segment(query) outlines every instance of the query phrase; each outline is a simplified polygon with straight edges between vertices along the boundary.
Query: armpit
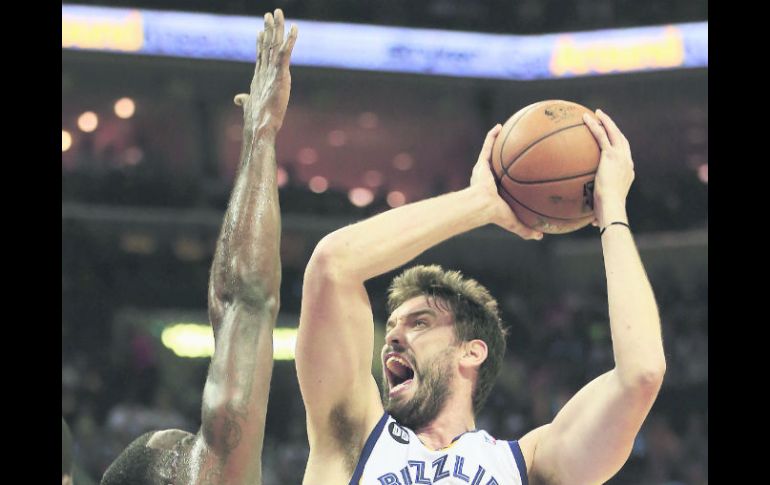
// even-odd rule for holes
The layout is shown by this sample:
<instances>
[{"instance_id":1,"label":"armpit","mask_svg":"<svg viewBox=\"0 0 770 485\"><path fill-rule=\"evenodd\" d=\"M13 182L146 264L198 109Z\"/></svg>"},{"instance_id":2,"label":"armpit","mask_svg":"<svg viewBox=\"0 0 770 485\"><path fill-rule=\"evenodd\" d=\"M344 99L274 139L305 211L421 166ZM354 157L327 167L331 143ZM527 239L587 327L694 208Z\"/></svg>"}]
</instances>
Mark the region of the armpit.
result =
<instances>
[{"instance_id":1,"label":"armpit","mask_svg":"<svg viewBox=\"0 0 770 485\"><path fill-rule=\"evenodd\" d=\"M344 406L341 404L334 408L330 414L330 429L333 430L333 436L343 454L347 470L351 473L355 470L359 457L363 447L361 433L357 426L351 420Z\"/></svg>"}]
</instances>

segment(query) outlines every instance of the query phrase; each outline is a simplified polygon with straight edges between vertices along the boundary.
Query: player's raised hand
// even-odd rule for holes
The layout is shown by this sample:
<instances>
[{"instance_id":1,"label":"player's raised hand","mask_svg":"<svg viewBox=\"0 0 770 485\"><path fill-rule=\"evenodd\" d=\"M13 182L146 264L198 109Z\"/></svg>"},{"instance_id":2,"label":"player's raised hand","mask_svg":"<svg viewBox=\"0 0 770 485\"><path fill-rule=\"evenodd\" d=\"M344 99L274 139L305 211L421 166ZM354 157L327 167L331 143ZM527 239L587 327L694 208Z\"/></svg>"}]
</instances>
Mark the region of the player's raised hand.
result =
<instances>
[{"instance_id":1,"label":"player's raised hand","mask_svg":"<svg viewBox=\"0 0 770 485\"><path fill-rule=\"evenodd\" d=\"M281 9L276 9L274 15L268 12L264 17L264 30L259 33L257 39L257 60L249 94L237 94L234 99L235 104L244 107L244 131L246 136L251 137L256 133L262 131L270 135L275 135L282 125L288 104L291 85L291 78L289 68L291 54L297 38L297 27L292 25L288 35L284 36L284 16Z\"/></svg>"}]
</instances>

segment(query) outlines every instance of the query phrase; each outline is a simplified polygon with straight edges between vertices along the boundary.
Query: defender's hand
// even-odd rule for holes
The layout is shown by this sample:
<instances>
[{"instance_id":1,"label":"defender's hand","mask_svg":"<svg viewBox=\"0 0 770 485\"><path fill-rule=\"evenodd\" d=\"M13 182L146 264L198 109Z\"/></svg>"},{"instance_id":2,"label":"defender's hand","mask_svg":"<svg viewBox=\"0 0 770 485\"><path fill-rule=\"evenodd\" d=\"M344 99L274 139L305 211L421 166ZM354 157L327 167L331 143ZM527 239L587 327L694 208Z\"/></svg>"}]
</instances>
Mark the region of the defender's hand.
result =
<instances>
[{"instance_id":1,"label":"defender's hand","mask_svg":"<svg viewBox=\"0 0 770 485\"><path fill-rule=\"evenodd\" d=\"M618 128L611 118L601 111L597 109L596 114L598 121L586 113L583 117L584 121L596 139L602 152L594 184L594 209L596 216L595 226L604 227L609 223L617 221L627 222L625 207L626 199L635 175L629 142Z\"/></svg>"},{"instance_id":2,"label":"defender's hand","mask_svg":"<svg viewBox=\"0 0 770 485\"><path fill-rule=\"evenodd\" d=\"M297 27L293 24L288 35L284 40L284 16L281 9L276 9L274 17L270 12L264 15L264 31L259 32L257 45L258 57L249 94L237 94L234 99L235 104L244 108L244 135L250 139L258 132L264 132L269 135L275 135L282 125L289 99L291 83L289 67L291 54L297 37Z\"/></svg>"},{"instance_id":3,"label":"defender's hand","mask_svg":"<svg viewBox=\"0 0 770 485\"><path fill-rule=\"evenodd\" d=\"M470 184L471 188L476 189L480 196L487 198L490 209L490 222L495 224L525 239L542 239L543 234L526 226L519 221L515 214L505 201L500 197L494 175L490 166L492 150L495 141L502 128L501 124L496 124L487 134L477 162L473 169Z\"/></svg>"}]
</instances>

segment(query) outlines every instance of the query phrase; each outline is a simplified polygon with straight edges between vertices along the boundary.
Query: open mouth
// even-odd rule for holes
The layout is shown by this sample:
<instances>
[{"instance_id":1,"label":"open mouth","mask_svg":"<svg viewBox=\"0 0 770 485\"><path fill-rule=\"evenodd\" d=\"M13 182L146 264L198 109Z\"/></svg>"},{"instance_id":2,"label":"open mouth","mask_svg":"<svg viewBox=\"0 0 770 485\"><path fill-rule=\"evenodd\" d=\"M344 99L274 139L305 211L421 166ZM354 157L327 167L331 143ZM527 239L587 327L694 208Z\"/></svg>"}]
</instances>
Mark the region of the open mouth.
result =
<instances>
[{"instance_id":1,"label":"open mouth","mask_svg":"<svg viewBox=\"0 0 770 485\"><path fill-rule=\"evenodd\" d=\"M395 353L390 353L385 356L384 366L390 389L389 396L392 397L406 390L412 384L414 377L414 371L411 364L407 360Z\"/></svg>"}]
</instances>

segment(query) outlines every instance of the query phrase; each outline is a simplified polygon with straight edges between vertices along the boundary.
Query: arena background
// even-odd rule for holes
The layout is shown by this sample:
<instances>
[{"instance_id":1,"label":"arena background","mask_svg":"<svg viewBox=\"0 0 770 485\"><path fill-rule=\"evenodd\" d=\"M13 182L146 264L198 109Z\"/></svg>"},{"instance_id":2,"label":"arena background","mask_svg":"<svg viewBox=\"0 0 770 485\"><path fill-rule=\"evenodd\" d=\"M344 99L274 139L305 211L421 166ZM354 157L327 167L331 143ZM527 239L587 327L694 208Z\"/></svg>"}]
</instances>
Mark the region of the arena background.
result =
<instances>
[{"instance_id":1,"label":"arena background","mask_svg":"<svg viewBox=\"0 0 770 485\"><path fill-rule=\"evenodd\" d=\"M708 63L697 66L566 77L522 80L357 70L294 64L290 108L277 142L281 184L283 279L273 375L264 452L265 484L300 483L307 452L304 412L291 356L292 334L299 316L302 271L317 241L331 230L393 206L465 187L486 130L527 104L544 99L568 99L610 113L631 143L637 175L628 200L630 221L661 310L668 369L663 389L634 446L630 460L609 484L708 484ZM62 415L71 426L76 446L76 483L96 483L108 465L131 440L148 430L173 427L196 431L200 423L201 396L208 364L205 333L208 272L240 148L241 120L232 95L247 90L253 67L252 61L205 60L77 48L66 37L65 12L63 5L62 109ZM512 327L504 369L478 426L510 440L549 420L577 389L612 366L603 266L597 230L590 227L566 236L547 236L539 243L525 241L489 226L444 243L415 260L459 269L486 285L500 301L505 321ZM521 35L550 34L708 21L706 1L524 0L518 2L441 0L381 2L282 0L276 2L146 0L84 3L80 5L212 13L252 17L256 36L259 15L280 6L289 19ZM384 291L393 273L368 282L380 341L385 316Z\"/></svg>"}]
</instances>

